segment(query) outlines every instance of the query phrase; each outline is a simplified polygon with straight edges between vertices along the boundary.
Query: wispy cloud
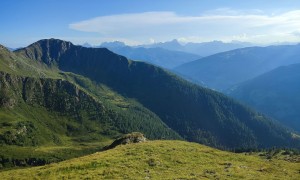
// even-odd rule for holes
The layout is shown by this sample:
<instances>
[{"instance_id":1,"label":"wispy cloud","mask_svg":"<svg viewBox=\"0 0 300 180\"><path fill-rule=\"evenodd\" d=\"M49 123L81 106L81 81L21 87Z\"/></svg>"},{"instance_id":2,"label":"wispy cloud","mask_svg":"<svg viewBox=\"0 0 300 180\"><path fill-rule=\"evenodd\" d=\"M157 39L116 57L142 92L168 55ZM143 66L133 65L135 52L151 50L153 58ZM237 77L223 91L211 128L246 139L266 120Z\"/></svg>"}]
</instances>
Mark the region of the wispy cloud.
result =
<instances>
[{"instance_id":1,"label":"wispy cloud","mask_svg":"<svg viewBox=\"0 0 300 180\"><path fill-rule=\"evenodd\" d=\"M226 41L235 40L240 40L261 43L265 43L285 41L300 41L299 34L294 32L300 32L300 10L291 11L278 14L268 15L259 10L239 11L228 9L217 9L198 16L186 16L177 14L173 12L150 12L127 14L122 14L98 17L79 22L72 23L68 26L72 29L85 32L97 32L102 37L120 39L130 39L143 42L150 40L148 39L159 41L169 40L175 38L179 38L194 41L222 40Z\"/></svg>"}]
</instances>

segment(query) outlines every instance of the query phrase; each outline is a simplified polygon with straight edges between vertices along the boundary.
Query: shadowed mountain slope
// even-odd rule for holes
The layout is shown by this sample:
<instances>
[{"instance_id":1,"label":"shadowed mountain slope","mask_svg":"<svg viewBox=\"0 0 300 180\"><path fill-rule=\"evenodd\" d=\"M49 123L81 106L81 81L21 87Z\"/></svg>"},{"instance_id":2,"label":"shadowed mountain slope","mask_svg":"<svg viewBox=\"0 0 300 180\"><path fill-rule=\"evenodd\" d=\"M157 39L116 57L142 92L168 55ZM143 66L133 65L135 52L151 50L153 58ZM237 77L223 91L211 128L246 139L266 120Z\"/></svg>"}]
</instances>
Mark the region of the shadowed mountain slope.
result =
<instances>
[{"instance_id":1,"label":"shadowed mountain slope","mask_svg":"<svg viewBox=\"0 0 300 180\"><path fill-rule=\"evenodd\" d=\"M230 89L228 92L229 95L245 103L270 116L277 119L282 123L300 132L300 91L300 64L295 64L287 66L282 66L246 82L240 84Z\"/></svg>"}]
</instances>

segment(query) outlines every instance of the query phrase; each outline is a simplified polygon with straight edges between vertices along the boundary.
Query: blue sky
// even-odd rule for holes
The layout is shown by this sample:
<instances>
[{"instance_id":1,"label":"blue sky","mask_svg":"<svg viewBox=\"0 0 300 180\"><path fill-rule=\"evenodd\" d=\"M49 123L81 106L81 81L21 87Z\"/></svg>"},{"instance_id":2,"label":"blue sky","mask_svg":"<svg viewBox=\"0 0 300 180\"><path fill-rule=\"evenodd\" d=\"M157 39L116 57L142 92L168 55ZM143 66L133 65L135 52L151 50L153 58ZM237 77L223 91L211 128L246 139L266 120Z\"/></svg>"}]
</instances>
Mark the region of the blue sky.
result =
<instances>
[{"instance_id":1,"label":"blue sky","mask_svg":"<svg viewBox=\"0 0 300 180\"><path fill-rule=\"evenodd\" d=\"M249 1L235 0L226 1L216 0L151 0L65 0L2 0L0 4L1 9L0 14L1 21L0 34L0 43L9 47L16 47L25 46L40 39L47 38L58 38L71 41L76 44L82 44L87 42L93 45L97 45L105 41L113 41L118 40L123 41L128 44L139 44L166 41L174 39L178 39L182 42L200 42L216 40L221 40L227 42L234 40L245 41L264 44L288 41L289 42L300 42L300 1L296 0L253 0Z\"/></svg>"}]
</instances>

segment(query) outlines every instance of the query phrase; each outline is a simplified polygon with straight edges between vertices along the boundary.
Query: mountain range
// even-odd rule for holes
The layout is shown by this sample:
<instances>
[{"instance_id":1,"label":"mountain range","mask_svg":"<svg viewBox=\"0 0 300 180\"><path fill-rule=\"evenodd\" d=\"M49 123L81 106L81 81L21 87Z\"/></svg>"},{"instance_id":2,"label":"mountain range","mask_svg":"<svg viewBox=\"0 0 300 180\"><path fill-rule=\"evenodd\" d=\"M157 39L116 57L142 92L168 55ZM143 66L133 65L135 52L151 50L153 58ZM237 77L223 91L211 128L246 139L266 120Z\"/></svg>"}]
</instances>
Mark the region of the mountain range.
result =
<instances>
[{"instance_id":1,"label":"mountain range","mask_svg":"<svg viewBox=\"0 0 300 180\"><path fill-rule=\"evenodd\" d=\"M213 54L244 47L253 46L249 43L239 42L224 43L220 41L216 41L200 43L188 43L184 45L180 44L176 39L171 41L156 43L145 45L129 46L124 43L119 41L109 42L104 42L99 46L93 46L97 48L101 47L105 47L114 52L121 55L125 56L130 59L143 61L169 69L171 69L186 63L199 59L204 56L212 55ZM87 43L83 44L84 47L93 47Z\"/></svg>"},{"instance_id":2,"label":"mountain range","mask_svg":"<svg viewBox=\"0 0 300 180\"><path fill-rule=\"evenodd\" d=\"M56 39L44 39L13 52L11 52L1 45L0 52L0 92L0 142L2 146L0 153L2 166L8 167L18 164L41 164L78 156L98 150L109 143L114 138L121 134L136 131L140 131L151 139L182 139L204 144L223 149L241 149L279 147L291 147L299 148L300 140L297 135L262 114L255 111L220 93L198 86L187 81L166 70L144 62L133 61L112 52L105 48L88 48L74 45L69 42ZM38 152L32 157L32 151Z\"/></svg>"},{"instance_id":3,"label":"mountain range","mask_svg":"<svg viewBox=\"0 0 300 180\"><path fill-rule=\"evenodd\" d=\"M208 87L220 91L225 91L235 85L251 79L276 68L281 66L293 64L300 63L299 57L300 53L300 44L296 45L283 45L279 46L257 47L253 47L238 49L205 57L198 60L187 63L173 69L178 73L202 83L203 84Z\"/></svg>"},{"instance_id":4,"label":"mountain range","mask_svg":"<svg viewBox=\"0 0 300 180\"><path fill-rule=\"evenodd\" d=\"M143 47L153 48L157 47L166 49L174 51L179 51L196 54L203 57L211 55L218 53L236 49L253 46L253 44L245 42L234 41L229 43L225 43L221 41L215 41L207 42L195 43L191 42L184 44L179 43L178 40L174 39L175 40L165 42L161 42L148 45L140 45Z\"/></svg>"},{"instance_id":5,"label":"mountain range","mask_svg":"<svg viewBox=\"0 0 300 180\"><path fill-rule=\"evenodd\" d=\"M113 46L107 45L105 43L101 45L101 47L105 47L114 52L121 55L125 56L130 59L143 61L149 63L159 66L164 68L171 69L178 66L188 62L190 62L201 58L202 57L194 54L178 51L173 51L161 48L148 48L138 47L136 48L128 46Z\"/></svg>"}]
</instances>

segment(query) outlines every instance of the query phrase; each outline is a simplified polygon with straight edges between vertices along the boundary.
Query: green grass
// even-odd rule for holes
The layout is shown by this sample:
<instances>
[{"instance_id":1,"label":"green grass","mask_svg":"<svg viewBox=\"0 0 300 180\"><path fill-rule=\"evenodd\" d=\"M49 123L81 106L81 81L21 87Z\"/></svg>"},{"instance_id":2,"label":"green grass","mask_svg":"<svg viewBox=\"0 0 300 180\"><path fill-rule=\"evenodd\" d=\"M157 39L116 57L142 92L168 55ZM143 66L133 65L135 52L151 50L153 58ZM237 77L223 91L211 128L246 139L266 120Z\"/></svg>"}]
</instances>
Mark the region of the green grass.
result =
<instances>
[{"instance_id":1,"label":"green grass","mask_svg":"<svg viewBox=\"0 0 300 180\"><path fill-rule=\"evenodd\" d=\"M86 132L86 127L88 126L93 127L94 132L101 132L101 126L89 121L84 128L79 122L68 116L53 112L49 112L46 108L40 107L28 106L24 104L20 104L12 110L4 108L0 108L0 142L1 146L0 151L0 169L11 168L18 166L23 166L34 165L30 163L30 159L38 159L42 162L35 165L56 162L96 152L112 142L111 138L99 133L79 133L82 132ZM23 134L18 132L25 124L27 132ZM72 131L67 130L66 126L69 127L76 127L76 130ZM5 136L5 134L9 134L11 136ZM31 127L33 130L31 133L30 129ZM23 164L20 165L20 162L24 162Z\"/></svg>"},{"instance_id":2,"label":"green grass","mask_svg":"<svg viewBox=\"0 0 300 180\"><path fill-rule=\"evenodd\" d=\"M300 179L300 169L299 162L291 162L278 158L274 158L270 160L260 157L256 154L252 155L242 153L236 154L218 150L194 143L190 143L181 141L151 141L146 143L132 144L119 146L114 149L86 156L44 166L24 169L5 171L0 173L1 179L25 179L29 177L37 179L62 179L66 178L73 179Z\"/></svg>"}]
</instances>

